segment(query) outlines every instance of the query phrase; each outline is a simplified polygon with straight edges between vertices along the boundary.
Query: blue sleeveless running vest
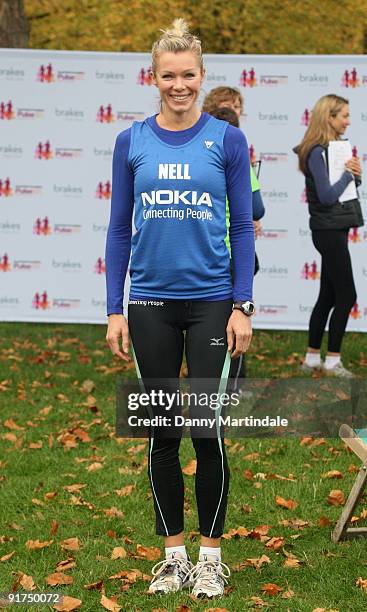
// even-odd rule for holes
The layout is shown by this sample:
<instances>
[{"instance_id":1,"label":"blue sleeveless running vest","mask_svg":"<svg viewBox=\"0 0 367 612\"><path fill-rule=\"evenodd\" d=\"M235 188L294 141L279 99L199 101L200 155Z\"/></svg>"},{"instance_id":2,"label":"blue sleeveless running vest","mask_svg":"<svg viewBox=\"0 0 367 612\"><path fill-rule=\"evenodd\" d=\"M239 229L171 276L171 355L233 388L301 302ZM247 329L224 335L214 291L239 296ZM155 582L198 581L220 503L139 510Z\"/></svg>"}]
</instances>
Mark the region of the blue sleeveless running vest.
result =
<instances>
[{"instance_id":1,"label":"blue sleeveless running vest","mask_svg":"<svg viewBox=\"0 0 367 612\"><path fill-rule=\"evenodd\" d=\"M152 297L181 300L188 299L211 299L212 295L224 300L232 296L228 249L225 244L226 230L226 197L225 158L223 140L228 123L211 117L196 136L184 145L177 146L166 144L155 134L146 121L133 123L131 130L131 140L129 154L129 162L134 173L134 221L136 232L132 238L132 251L130 269L131 283L130 298Z\"/></svg>"}]
</instances>

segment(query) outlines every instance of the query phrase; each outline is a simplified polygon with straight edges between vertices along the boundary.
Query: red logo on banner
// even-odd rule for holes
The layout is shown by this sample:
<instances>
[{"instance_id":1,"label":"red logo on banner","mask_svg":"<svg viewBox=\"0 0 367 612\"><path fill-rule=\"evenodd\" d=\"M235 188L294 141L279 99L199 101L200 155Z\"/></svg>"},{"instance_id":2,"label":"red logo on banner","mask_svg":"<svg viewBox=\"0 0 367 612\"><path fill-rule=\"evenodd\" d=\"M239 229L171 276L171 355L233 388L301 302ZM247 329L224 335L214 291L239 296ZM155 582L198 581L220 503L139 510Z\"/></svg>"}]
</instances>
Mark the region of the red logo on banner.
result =
<instances>
[{"instance_id":1,"label":"red logo on banner","mask_svg":"<svg viewBox=\"0 0 367 612\"><path fill-rule=\"evenodd\" d=\"M310 116L310 111L306 108L303 113L301 119L301 125L306 126L306 128L309 124Z\"/></svg>"},{"instance_id":2,"label":"red logo on banner","mask_svg":"<svg viewBox=\"0 0 367 612\"><path fill-rule=\"evenodd\" d=\"M100 274L104 274L105 272L105 262L100 256L97 260L97 261L94 268L95 273Z\"/></svg>"},{"instance_id":3,"label":"red logo on banner","mask_svg":"<svg viewBox=\"0 0 367 612\"><path fill-rule=\"evenodd\" d=\"M254 68L251 68L250 72L245 69L242 70L240 78L240 85L244 87L249 87L251 88L256 86L257 84L257 80L255 74Z\"/></svg>"},{"instance_id":4,"label":"red logo on banner","mask_svg":"<svg viewBox=\"0 0 367 612\"><path fill-rule=\"evenodd\" d=\"M302 269L301 276L302 279L307 280L316 280L320 278L320 273L317 269L317 264L314 260L311 264L305 263Z\"/></svg>"},{"instance_id":5,"label":"red logo on banner","mask_svg":"<svg viewBox=\"0 0 367 612\"><path fill-rule=\"evenodd\" d=\"M35 293L32 302L32 308L45 310L50 308L50 304L46 290L41 294L38 292Z\"/></svg>"},{"instance_id":6,"label":"red logo on banner","mask_svg":"<svg viewBox=\"0 0 367 612\"><path fill-rule=\"evenodd\" d=\"M37 75L37 79L39 82L46 83L50 83L55 81L52 65L50 62L47 66L41 65L38 71Z\"/></svg>"},{"instance_id":7,"label":"red logo on banner","mask_svg":"<svg viewBox=\"0 0 367 612\"><path fill-rule=\"evenodd\" d=\"M305 187L302 192L300 197L300 201L301 203L306 204L307 202L307 196L306 187Z\"/></svg>"},{"instance_id":8,"label":"red logo on banner","mask_svg":"<svg viewBox=\"0 0 367 612\"><path fill-rule=\"evenodd\" d=\"M358 319L361 318L361 313L359 308L358 303L355 303L350 312L350 317L354 319Z\"/></svg>"},{"instance_id":9,"label":"red logo on banner","mask_svg":"<svg viewBox=\"0 0 367 612\"><path fill-rule=\"evenodd\" d=\"M0 271L5 272L6 272L10 271L11 267L9 261L8 255L5 253L0 260Z\"/></svg>"},{"instance_id":10,"label":"red logo on banner","mask_svg":"<svg viewBox=\"0 0 367 612\"><path fill-rule=\"evenodd\" d=\"M349 232L348 237L349 242L356 243L361 241L361 239L359 231L357 227L353 227L355 228L351 228Z\"/></svg>"},{"instance_id":11,"label":"red logo on banner","mask_svg":"<svg viewBox=\"0 0 367 612\"><path fill-rule=\"evenodd\" d=\"M152 70L151 66L147 69L141 68L138 74L137 81L138 85L148 85L148 86L152 85L153 81L153 77Z\"/></svg>"},{"instance_id":12,"label":"red logo on banner","mask_svg":"<svg viewBox=\"0 0 367 612\"><path fill-rule=\"evenodd\" d=\"M352 151L353 158L354 157L358 157L358 150L356 146L353 146Z\"/></svg>"},{"instance_id":13,"label":"red logo on banner","mask_svg":"<svg viewBox=\"0 0 367 612\"><path fill-rule=\"evenodd\" d=\"M35 153L35 158L41 160L48 160L52 158L53 157L53 153L51 149L51 146L49 141L44 142L46 143L39 142L36 148Z\"/></svg>"},{"instance_id":14,"label":"red logo on banner","mask_svg":"<svg viewBox=\"0 0 367 612\"><path fill-rule=\"evenodd\" d=\"M0 178L0 196L2 196L9 197L13 195L13 191L11 187L10 179L6 178L4 181Z\"/></svg>"},{"instance_id":15,"label":"red logo on banner","mask_svg":"<svg viewBox=\"0 0 367 612\"><path fill-rule=\"evenodd\" d=\"M15 113L13 107L12 101L10 99L7 103L1 102L0 103L0 120L10 120L15 119Z\"/></svg>"},{"instance_id":16,"label":"red logo on banner","mask_svg":"<svg viewBox=\"0 0 367 612\"><path fill-rule=\"evenodd\" d=\"M99 107L96 118L97 122L104 123L111 123L115 121L115 118L112 111L112 107L110 103L105 107L102 105Z\"/></svg>"},{"instance_id":17,"label":"red logo on banner","mask_svg":"<svg viewBox=\"0 0 367 612\"><path fill-rule=\"evenodd\" d=\"M355 88L360 86L360 83L358 77L357 72L355 68L353 68L350 72L347 68L345 71L342 77L342 86Z\"/></svg>"},{"instance_id":18,"label":"red logo on banner","mask_svg":"<svg viewBox=\"0 0 367 612\"><path fill-rule=\"evenodd\" d=\"M109 180L104 184L101 182L99 182L96 191L96 198L101 199L110 199L111 197L111 184Z\"/></svg>"},{"instance_id":19,"label":"red logo on banner","mask_svg":"<svg viewBox=\"0 0 367 612\"><path fill-rule=\"evenodd\" d=\"M251 144L249 147L249 151L250 163L252 164L256 162L256 156L254 146Z\"/></svg>"},{"instance_id":20,"label":"red logo on banner","mask_svg":"<svg viewBox=\"0 0 367 612\"><path fill-rule=\"evenodd\" d=\"M33 233L37 235L49 235L51 232L51 228L50 226L48 217L47 216L43 219L37 218L34 224L33 229Z\"/></svg>"}]
</instances>

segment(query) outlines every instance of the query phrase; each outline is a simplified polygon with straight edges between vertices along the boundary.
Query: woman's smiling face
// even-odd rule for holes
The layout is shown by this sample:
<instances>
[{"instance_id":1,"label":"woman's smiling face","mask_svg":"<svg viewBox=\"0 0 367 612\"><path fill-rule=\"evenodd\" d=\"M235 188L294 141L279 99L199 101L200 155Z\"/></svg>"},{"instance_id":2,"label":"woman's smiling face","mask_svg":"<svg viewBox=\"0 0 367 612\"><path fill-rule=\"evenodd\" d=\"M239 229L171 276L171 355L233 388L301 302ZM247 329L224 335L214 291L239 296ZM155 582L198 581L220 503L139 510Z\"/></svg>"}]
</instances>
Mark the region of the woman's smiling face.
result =
<instances>
[{"instance_id":1,"label":"woman's smiling face","mask_svg":"<svg viewBox=\"0 0 367 612\"><path fill-rule=\"evenodd\" d=\"M159 55L156 72L153 77L154 84L158 87L159 90L163 108L167 107L171 112L178 113L186 113L190 111L197 101L204 75L196 55L190 51L184 51L180 52L165 52Z\"/></svg>"}]
</instances>

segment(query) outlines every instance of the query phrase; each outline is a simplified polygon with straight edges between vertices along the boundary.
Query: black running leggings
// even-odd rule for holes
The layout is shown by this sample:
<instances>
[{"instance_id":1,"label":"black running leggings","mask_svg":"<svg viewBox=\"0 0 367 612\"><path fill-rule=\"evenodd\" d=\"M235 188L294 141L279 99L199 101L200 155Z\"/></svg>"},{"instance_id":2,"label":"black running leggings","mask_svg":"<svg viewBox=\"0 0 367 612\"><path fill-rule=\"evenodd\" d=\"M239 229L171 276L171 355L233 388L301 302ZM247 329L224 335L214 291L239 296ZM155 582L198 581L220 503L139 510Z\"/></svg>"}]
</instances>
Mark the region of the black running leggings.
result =
<instances>
[{"instance_id":1,"label":"black running leggings","mask_svg":"<svg viewBox=\"0 0 367 612\"><path fill-rule=\"evenodd\" d=\"M227 355L226 326L232 310L232 300L212 302L155 300L157 305L151 305L149 301L142 300L138 303L132 299L129 304L128 318L130 335L141 379L155 379L174 390L179 377L184 348L186 356L189 377L193 379L212 379L218 390L224 364ZM148 463L148 472L152 490L156 520L156 534L166 536L176 535L184 529L184 485L179 456L180 437L168 437L158 428L152 427L150 433ZM197 460L195 488L198 511L200 534L217 539L223 534L229 484L229 471L223 437L215 433L213 437L191 437Z\"/></svg>"},{"instance_id":2,"label":"black running leggings","mask_svg":"<svg viewBox=\"0 0 367 612\"><path fill-rule=\"evenodd\" d=\"M320 348L324 331L330 312L332 311L329 323L328 350L339 354L350 311L356 301L356 293L350 255L348 248L348 229L340 230L312 230L312 236L313 244L322 257L320 288L319 296L312 312L309 324L309 346L316 349Z\"/></svg>"}]
</instances>

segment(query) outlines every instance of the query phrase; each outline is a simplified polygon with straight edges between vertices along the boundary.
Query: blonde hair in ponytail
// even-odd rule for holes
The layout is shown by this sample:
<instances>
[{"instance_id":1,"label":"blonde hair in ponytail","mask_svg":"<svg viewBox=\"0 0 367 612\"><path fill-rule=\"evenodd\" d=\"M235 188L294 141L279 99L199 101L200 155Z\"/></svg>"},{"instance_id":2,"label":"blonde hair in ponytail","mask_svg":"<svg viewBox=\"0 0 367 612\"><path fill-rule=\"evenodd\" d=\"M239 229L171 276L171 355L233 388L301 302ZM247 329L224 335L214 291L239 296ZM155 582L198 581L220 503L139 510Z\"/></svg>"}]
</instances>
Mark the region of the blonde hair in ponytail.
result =
<instances>
[{"instance_id":1,"label":"blonde hair in ponytail","mask_svg":"<svg viewBox=\"0 0 367 612\"><path fill-rule=\"evenodd\" d=\"M188 25L185 20L181 18L177 18L173 22L170 28L162 31L162 36L152 45L152 71L154 75L156 71L158 59L160 54L166 52L172 52L174 53L188 51L192 51L197 57L202 72L203 70L203 62L201 45L201 41L194 35L190 33Z\"/></svg>"}]
</instances>

